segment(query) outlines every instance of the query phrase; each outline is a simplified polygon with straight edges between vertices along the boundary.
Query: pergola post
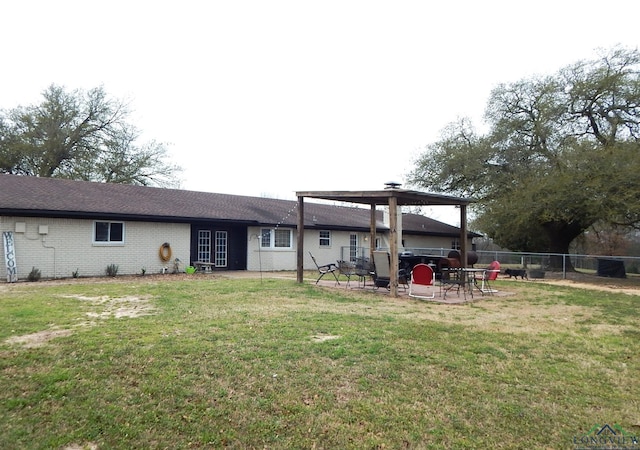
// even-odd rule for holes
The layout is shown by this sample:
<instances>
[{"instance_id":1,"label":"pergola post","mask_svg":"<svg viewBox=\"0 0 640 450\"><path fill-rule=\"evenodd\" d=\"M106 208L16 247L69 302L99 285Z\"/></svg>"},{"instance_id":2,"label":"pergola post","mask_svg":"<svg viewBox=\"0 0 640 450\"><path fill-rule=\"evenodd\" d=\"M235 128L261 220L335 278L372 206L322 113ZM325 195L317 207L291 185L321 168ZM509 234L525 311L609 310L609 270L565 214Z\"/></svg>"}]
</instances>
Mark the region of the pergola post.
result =
<instances>
[{"instance_id":1,"label":"pergola post","mask_svg":"<svg viewBox=\"0 0 640 450\"><path fill-rule=\"evenodd\" d=\"M398 233L397 226L398 218L397 213L398 203L396 197L389 197L389 220L390 228L389 232L390 246L390 293L392 297L398 297L398 269L399 265L398 244Z\"/></svg>"},{"instance_id":2,"label":"pergola post","mask_svg":"<svg viewBox=\"0 0 640 450\"><path fill-rule=\"evenodd\" d=\"M466 205L462 204L464 205L460 205L460 247L461 267L466 268L468 263L467 252L467 212Z\"/></svg>"},{"instance_id":3,"label":"pergola post","mask_svg":"<svg viewBox=\"0 0 640 450\"><path fill-rule=\"evenodd\" d=\"M298 205L297 212L298 210L297 223L297 264L296 262L297 270L297 283L303 283L304 271L304 201L304 196L298 196Z\"/></svg>"},{"instance_id":4,"label":"pergola post","mask_svg":"<svg viewBox=\"0 0 640 450\"><path fill-rule=\"evenodd\" d=\"M373 261L373 253L375 249L376 237L376 205L371 203L370 212L370 244L369 261Z\"/></svg>"}]
</instances>

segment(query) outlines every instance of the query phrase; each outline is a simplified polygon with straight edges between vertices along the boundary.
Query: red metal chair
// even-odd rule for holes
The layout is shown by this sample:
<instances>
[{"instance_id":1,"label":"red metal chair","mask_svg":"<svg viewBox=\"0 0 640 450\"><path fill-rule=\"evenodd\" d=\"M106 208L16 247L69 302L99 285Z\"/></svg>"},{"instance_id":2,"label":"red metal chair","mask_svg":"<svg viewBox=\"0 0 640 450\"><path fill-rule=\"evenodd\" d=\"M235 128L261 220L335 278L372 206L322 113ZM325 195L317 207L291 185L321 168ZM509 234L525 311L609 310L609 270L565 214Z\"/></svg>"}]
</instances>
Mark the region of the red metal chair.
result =
<instances>
[{"instance_id":1,"label":"red metal chair","mask_svg":"<svg viewBox=\"0 0 640 450\"><path fill-rule=\"evenodd\" d=\"M411 273L411 280L409 290L409 297L424 298L426 299L435 297L435 271L427 264L420 263L415 265ZM432 296L416 294L414 291L414 286L420 286L431 287L432 292Z\"/></svg>"},{"instance_id":2,"label":"red metal chair","mask_svg":"<svg viewBox=\"0 0 640 450\"><path fill-rule=\"evenodd\" d=\"M489 265L485 271L481 273L480 278L475 278L474 283L483 294L487 293L491 295L496 291L491 288L489 282L496 280L500 271L500 265L499 261L492 261Z\"/></svg>"}]
</instances>

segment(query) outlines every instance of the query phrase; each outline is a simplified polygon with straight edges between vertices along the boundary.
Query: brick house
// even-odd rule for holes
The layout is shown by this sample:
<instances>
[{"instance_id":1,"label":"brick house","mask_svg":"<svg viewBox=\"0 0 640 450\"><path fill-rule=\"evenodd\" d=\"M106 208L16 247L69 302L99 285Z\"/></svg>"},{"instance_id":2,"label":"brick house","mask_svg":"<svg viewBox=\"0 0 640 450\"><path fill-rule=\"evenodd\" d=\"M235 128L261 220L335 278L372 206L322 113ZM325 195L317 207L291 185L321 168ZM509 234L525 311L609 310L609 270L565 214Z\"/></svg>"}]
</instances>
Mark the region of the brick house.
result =
<instances>
[{"instance_id":1,"label":"brick house","mask_svg":"<svg viewBox=\"0 0 640 450\"><path fill-rule=\"evenodd\" d=\"M118 184L100 183L0 174L0 231L4 237L0 260L14 265L9 269L20 279L25 279L33 267L39 269L44 278L66 278L76 272L80 276L103 276L108 265L117 264L119 274L155 273L173 269L175 258L179 260L179 270L198 261L210 262L215 270L296 270L296 201ZM347 258L358 249L369 247L370 211L363 208L308 202L305 206L304 247L322 261L334 261ZM455 248L461 236L459 228L417 214L402 214L402 243L405 248ZM377 211L377 230L376 247L388 248L388 218L385 211ZM304 268L315 269L309 257ZM475 234L468 233L468 246Z\"/></svg>"}]
</instances>

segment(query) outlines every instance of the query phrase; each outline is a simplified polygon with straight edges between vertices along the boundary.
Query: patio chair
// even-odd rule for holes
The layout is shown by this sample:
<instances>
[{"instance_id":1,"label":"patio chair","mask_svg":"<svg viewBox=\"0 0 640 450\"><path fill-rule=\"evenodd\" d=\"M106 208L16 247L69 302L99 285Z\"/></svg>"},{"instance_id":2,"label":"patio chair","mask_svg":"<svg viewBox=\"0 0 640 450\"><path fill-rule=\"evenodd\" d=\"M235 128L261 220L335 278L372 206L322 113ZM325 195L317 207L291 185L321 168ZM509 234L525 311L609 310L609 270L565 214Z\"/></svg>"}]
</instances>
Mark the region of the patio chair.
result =
<instances>
[{"instance_id":1,"label":"patio chair","mask_svg":"<svg viewBox=\"0 0 640 450\"><path fill-rule=\"evenodd\" d=\"M374 284L376 288L384 287L389 289L390 279L390 256L388 252L380 251L373 251L374 267L374 271L373 276L374 280ZM406 291L408 287L408 277L406 273L402 268L398 272L398 283L402 285Z\"/></svg>"},{"instance_id":2,"label":"patio chair","mask_svg":"<svg viewBox=\"0 0 640 450\"><path fill-rule=\"evenodd\" d=\"M489 282L496 280L500 271L500 265L499 261L492 261L489 265L484 271L476 275L474 279L474 283L479 290L484 294L487 293L490 295L497 291L492 289Z\"/></svg>"},{"instance_id":3,"label":"patio chair","mask_svg":"<svg viewBox=\"0 0 640 450\"><path fill-rule=\"evenodd\" d=\"M426 264L420 263L415 265L411 273L411 278L409 290L409 296L415 298L430 299L435 298L435 273L432 267ZM418 294L415 289L416 286L430 287L432 295Z\"/></svg>"},{"instance_id":4,"label":"patio chair","mask_svg":"<svg viewBox=\"0 0 640 450\"><path fill-rule=\"evenodd\" d=\"M338 286L340 284L339 280L335 272L339 270L338 265L331 263L323 265L319 265L311 252L309 253L313 261L316 266L319 273L320 274L316 281L316 285L325 274L331 273L334 277Z\"/></svg>"},{"instance_id":5,"label":"patio chair","mask_svg":"<svg viewBox=\"0 0 640 450\"><path fill-rule=\"evenodd\" d=\"M462 268L459 260L455 258L440 258L439 263L441 276L440 281L441 288L443 292L443 298L445 298L450 291L455 289L459 297L461 289L466 301L466 291L467 275Z\"/></svg>"},{"instance_id":6,"label":"patio chair","mask_svg":"<svg viewBox=\"0 0 640 450\"><path fill-rule=\"evenodd\" d=\"M351 277L359 276L358 275L355 264L351 262L342 260L338 260L338 267L339 273L347 278L347 282L346 287L347 289L349 286Z\"/></svg>"},{"instance_id":7,"label":"patio chair","mask_svg":"<svg viewBox=\"0 0 640 450\"><path fill-rule=\"evenodd\" d=\"M357 257L355 261L355 272L358 277L359 285L362 283L362 286L366 288L366 282L367 278L371 277L374 271L373 266L368 258Z\"/></svg>"}]
</instances>

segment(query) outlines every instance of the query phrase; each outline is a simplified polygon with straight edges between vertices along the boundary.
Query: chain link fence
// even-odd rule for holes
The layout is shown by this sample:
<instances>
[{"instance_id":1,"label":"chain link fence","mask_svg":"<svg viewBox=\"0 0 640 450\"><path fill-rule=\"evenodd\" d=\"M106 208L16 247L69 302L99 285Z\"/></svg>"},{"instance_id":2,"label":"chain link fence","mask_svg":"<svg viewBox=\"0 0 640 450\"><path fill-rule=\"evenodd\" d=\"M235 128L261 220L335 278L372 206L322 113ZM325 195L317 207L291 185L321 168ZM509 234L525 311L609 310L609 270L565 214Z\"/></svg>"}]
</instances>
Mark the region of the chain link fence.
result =
<instances>
[{"instance_id":1,"label":"chain link fence","mask_svg":"<svg viewBox=\"0 0 640 450\"><path fill-rule=\"evenodd\" d=\"M568 271L572 269L582 272L596 275L623 278L628 274L640 274L640 257L572 254L537 253L521 252L493 251L479 251L471 251L478 258L474 265L485 266L496 260L500 262L502 268L520 268L529 270L529 276L540 278L544 277L544 272L552 272L561 274L564 279ZM435 248L405 248L404 253L418 256L423 255L447 257L455 249ZM341 260L355 260L355 258L368 258L370 249L366 247L341 247ZM382 248L381 250L390 250Z\"/></svg>"}]
</instances>

